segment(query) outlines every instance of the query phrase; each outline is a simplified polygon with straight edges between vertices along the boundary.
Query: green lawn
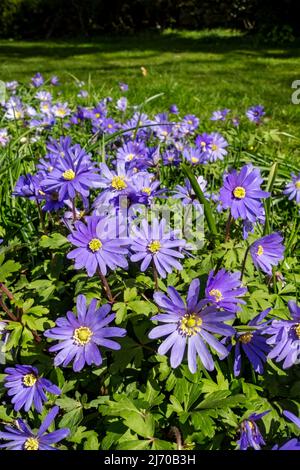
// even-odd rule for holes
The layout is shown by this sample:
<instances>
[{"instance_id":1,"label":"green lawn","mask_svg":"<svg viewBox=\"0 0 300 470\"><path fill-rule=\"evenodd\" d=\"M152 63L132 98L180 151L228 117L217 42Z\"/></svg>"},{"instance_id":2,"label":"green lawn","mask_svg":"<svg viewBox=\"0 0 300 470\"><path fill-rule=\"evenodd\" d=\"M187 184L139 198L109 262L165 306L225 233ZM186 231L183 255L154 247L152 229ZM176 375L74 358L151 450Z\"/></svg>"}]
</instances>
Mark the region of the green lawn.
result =
<instances>
[{"instance_id":1,"label":"green lawn","mask_svg":"<svg viewBox=\"0 0 300 470\"><path fill-rule=\"evenodd\" d=\"M252 39L243 37L240 33L218 30L207 32L167 32L161 35L152 34L136 37L108 38L104 37L88 42L69 41L65 42L44 41L31 42L0 40L0 80L28 80L37 70L47 75L58 74L65 83L72 80L68 72L83 80L88 80L90 74L92 83L99 92L99 96L113 91L119 81L126 81L130 87L128 95L131 103L139 103L149 96L163 92L164 96L148 105L160 112L171 103L177 103L183 112L192 112L207 118L213 110L222 107L228 107L237 112L243 112L248 105L263 103L266 107L267 113L272 119L270 126L298 135L298 124L300 113L300 105L291 104L292 82L300 77L300 42L298 41L287 47L258 44ZM143 77L140 69L141 65L148 70L147 76Z\"/></svg>"}]
</instances>

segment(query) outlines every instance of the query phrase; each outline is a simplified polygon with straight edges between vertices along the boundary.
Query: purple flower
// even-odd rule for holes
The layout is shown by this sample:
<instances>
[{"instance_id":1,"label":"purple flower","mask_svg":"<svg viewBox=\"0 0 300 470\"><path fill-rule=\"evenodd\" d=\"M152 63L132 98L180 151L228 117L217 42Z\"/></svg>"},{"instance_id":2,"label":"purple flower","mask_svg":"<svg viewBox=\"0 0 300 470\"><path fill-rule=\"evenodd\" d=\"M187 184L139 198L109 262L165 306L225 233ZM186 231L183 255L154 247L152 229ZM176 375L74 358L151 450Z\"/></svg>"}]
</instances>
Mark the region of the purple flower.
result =
<instances>
[{"instance_id":1,"label":"purple flower","mask_svg":"<svg viewBox=\"0 0 300 470\"><path fill-rule=\"evenodd\" d=\"M292 413L286 410L284 412L283 410L283 415L286 417L295 424L300 430L300 418L295 415Z\"/></svg>"},{"instance_id":2,"label":"purple flower","mask_svg":"<svg viewBox=\"0 0 300 470\"><path fill-rule=\"evenodd\" d=\"M128 84L121 82L119 82L119 87L122 92L124 92L128 91Z\"/></svg>"},{"instance_id":3,"label":"purple flower","mask_svg":"<svg viewBox=\"0 0 300 470\"><path fill-rule=\"evenodd\" d=\"M128 103L128 101L126 97L121 97L121 98L117 100L116 107L119 111L124 112L126 111Z\"/></svg>"},{"instance_id":4,"label":"purple flower","mask_svg":"<svg viewBox=\"0 0 300 470\"><path fill-rule=\"evenodd\" d=\"M223 160L224 156L228 153L226 149L227 145L228 147L228 143L226 140L221 134L217 133L211 133L210 135L211 139L210 144L207 155L208 159L208 161L213 162L214 162L218 160Z\"/></svg>"},{"instance_id":5,"label":"purple flower","mask_svg":"<svg viewBox=\"0 0 300 470\"><path fill-rule=\"evenodd\" d=\"M1 147L5 147L8 143L10 141L11 137L8 133L8 130L5 128L0 128L0 145Z\"/></svg>"},{"instance_id":6,"label":"purple flower","mask_svg":"<svg viewBox=\"0 0 300 470\"><path fill-rule=\"evenodd\" d=\"M37 72L31 79L31 82L34 87L39 87L43 85L44 83L44 79L41 73Z\"/></svg>"},{"instance_id":7,"label":"purple flower","mask_svg":"<svg viewBox=\"0 0 300 470\"><path fill-rule=\"evenodd\" d=\"M240 272L231 273L226 271L225 269L222 269L215 274L213 269L209 274L205 291L206 299L211 303L220 308L235 313L242 309L239 304L245 304L246 302L239 297L243 296L247 292L247 288L241 287Z\"/></svg>"},{"instance_id":8,"label":"purple flower","mask_svg":"<svg viewBox=\"0 0 300 470\"><path fill-rule=\"evenodd\" d=\"M41 198L40 187L41 189L40 180L36 175L27 174L27 175L23 176L25 175L20 176L15 186L13 193L14 196L25 197L31 199Z\"/></svg>"},{"instance_id":9,"label":"purple flower","mask_svg":"<svg viewBox=\"0 0 300 470\"><path fill-rule=\"evenodd\" d=\"M16 426L5 426L5 432L0 432L0 438L9 442L0 446L0 448L5 448L8 450L26 450L30 451L35 450L56 450L51 444L56 443L67 437L70 433L69 428L63 428L49 433L45 433L59 412L59 407L56 406L52 408L45 418L38 431L34 433L22 419L16 419Z\"/></svg>"},{"instance_id":10,"label":"purple flower","mask_svg":"<svg viewBox=\"0 0 300 470\"><path fill-rule=\"evenodd\" d=\"M199 148L191 147L186 147L183 151L183 157L193 165L194 165L206 162L205 161L203 157L203 154Z\"/></svg>"},{"instance_id":11,"label":"purple flower","mask_svg":"<svg viewBox=\"0 0 300 470\"><path fill-rule=\"evenodd\" d=\"M86 304L86 299L84 295L77 296L77 318L74 313L69 311L66 317L61 317L56 320L56 327L49 329L44 333L46 337L59 340L59 343L49 348L50 353L59 351L55 357L54 364L56 367L61 365L65 367L73 360L73 370L77 372L81 371L86 364L89 365L94 364L98 366L102 364L102 357L99 346L115 350L120 349L120 344L108 338L118 337L122 337L126 335L126 330L122 328L108 326L115 318L115 313L109 314L111 307L109 304L102 305L99 309L96 308L98 300L93 298L88 308Z\"/></svg>"},{"instance_id":12,"label":"purple flower","mask_svg":"<svg viewBox=\"0 0 300 470\"><path fill-rule=\"evenodd\" d=\"M257 240L251 245L250 249L250 253L254 264L256 268L261 270L269 275L272 275L272 266L277 266L280 261L284 259L284 252L285 248L283 244L283 237L278 233L276 232L269 235L263 237Z\"/></svg>"},{"instance_id":13,"label":"purple flower","mask_svg":"<svg viewBox=\"0 0 300 470\"><path fill-rule=\"evenodd\" d=\"M166 222L163 218L159 223L155 218L150 226L144 218L139 229L134 226L132 227L133 233L132 242L130 248L134 253L131 257L131 261L136 262L142 260L141 271L145 271L152 261L161 277L165 278L167 273L171 273L174 268L179 270L183 269L181 265L178 261L178 258L184 258L184 255L178 250L185 246L186 242L181 239L177 239L174 231L166 231Z\"/></svg>"},{"instance_id":14,"label":"purple flower","mask_svg":"<svg viewBox=\"0 0 300 470\"><path fill-rule=\"evenodd\" d=\"M199 124L199 118L198 118L194 115L187 115L182 119L181 126L184 133L191 133L195 131L198 128Z\"/></svg>"},{"instance_id":15,"label":"purple flower","mask_svg":"<svg viewBox=\"0 0 300 470\"><path fill-rule=\"evenodd\" d=\"M261 213L262 204L261 199L267 197L271 194L261 190L260 186L263 181L260 174L260 170L249 164L242 167L240 174L235 170L228 174L225 174L223 178L223 186L220 191L220 198L223 209L231 208L231 216L235 219L241 218L244 220L248 220L251 222L256 222L257 214Z\"/></svg>"},{"instance_id":16,"label":"purple flower","mask_svg":"<svg viewBox=\"0 0 300 470\"><path fill-rule=\"evenodd\" d=\"M300 354L300 307L293 301L289 301L288 304L292 320L273 320L270 327L268 327L265 332L271 337L266 342L273 347L268 356L271 359L273 359L278 362L284 361L282 367L286 369L299 362Z\"/></svg>"},{"instance_id":17,"label":"purple flower","mask_svg":"<svg viewBox=\"0 0 300 470\"><path fill-rule=\"evenodd\" d=\"M162 154L163 165L171 165L178 166L181 162L181 158L179 153L175 148L167 150Z\"/></svg>"},{"instance_id":18,"label":"purple flower","mask_svg":"<svg viewBox=\"0 0 300 470\"><path fill-rule=\"evenodd\" d=\"M118 231L123 229L119 227L117 218L102 217L94 215L86 217L86 224L80 221L75 221L75 230L68 236L68 240L74 245L78 247L67 254L67 259L75 259L75 268L78 269L85 267L89 277L93 276L98 268L104 276L107 274L107 267L113 270L117 267L127 268L128 264L125 257L129 250L124 246L128 245L128 239L124 238L118 237Z\"/></svg>"},{"instance_id":19,"label":"purple flower","mask_svg":"<svg viewBox=\"0 0 300 470\"><path fill-rule=\"evenodd\" d=\"M198 355L204 367L208 370L214 370L214 361L206 343L223 359L229 354L226 348L220 341L218 341L212 333L222 335L226 337L233 335L235 331L231 326L225 324L224 321L232 318L234 314L224 311L220 312L213 307L206 307L206 300L199 301L200 282L197 278L191 282L188 292L186 304L174 287L168 287L168 296L160 292L154 294L154 300L163 311L164 313L156 315L151 320L158 320L164 324L154 327L149 334L149 338L154 339L167 336L158 348L158 354L165 354L171 349L170 361L171 367L175 368L179 366L182 362L185 351L187 345L188 350L187 354L188 366L191 372L195 373L197 369L197 357Z\"/></svg>"},{"instance_id":20,"label":"purple flower","mask_svg":"<svg viewBox=\"0 0 300 470\"><path fill-rule=\"evenodd\" d=\"M261 105L251 106L246 112L246 115L250 121L257 123L259 123L261 122L261 118L265 115L264 107Z\"/></svg>"},{"instance_id":21,"label":"purple flower","mask_svg":"<svg viewBox=\"0 0 300 470\"><path fill-rule=\"evenodd\" d=\"M292 177L292 181L288 183L284 191L283 190L283 194L287 195L289 200L295 199L297 204L300 204L300 173L296 175L292 173L291 175Z\"/></svg>"},{"instance_id":22,"label":"purple flower","mask_svg":"<svg viewBox=\"0 0 300 470\"><path fill-rule=\"evenodd\" d=\"M211 148L212 138L212 134L203 133L203 134L197 136L196 140L195 138L195 143L198 148L204 153L209 151Z\"/></svg>"},{"instance_id":23,"label":"purple flower","mask_svg":"<svg viewBox=\"0 0 300 470\"><path fill-rule=\"evenodd\" d=\"M100 176L95 171L88 162L87 156L80 146L74 146L72 150L65 153L64 157L58 158L55 163L55 166L52 170L41 183L45 192L58 192L59 200L72 199L78 194L84 197L88 197L90 188L99 187Z\"/></svg>"},{"instance_id":24,"label":"purple flower","mask_svg":"<svg viewBox=\"0 0 300 470\"><path fill-rule=\"evenodd\" d=\"M299 451L300 449L300 441L296 439L291 439L282 445L280 448L278 444L276 444L272 449L272 450L287 451Z\"/></svg>"},{"instance_id":25,"label":"purple flower","mask_svg":"<svg viewBox=\"0 0 300 470\"><path fill-rule=\"evenodd\" d=\"M68 103L64 102L66 103L58 103L52 106L52 112L55 117L63 119L65 117L69 115L70 115L71 112L69 108Z\"/></svg>"},{"instance_id":26,"label":"purple flower","mask_svg":"<svg viewBox=\"0 0 300 470\"><path fill-rule=\"evenodd\" d=\"M44 391L46 391L55 395L60 395L61 391L57 386L53 384L47 379L39 377L38 370L34 367L27 365L17 365L13 367L6 368L4 372L7 374L4 380L4 385L8 390L8 395L13 397L12 402L14 405L14 410L19 411L23 406L25 411L28 412L33 404L35 409L41 414L43 407L43 403L47 401L47 398Z\"/></svg>"},{"instance_id":27,"label":"purple flower","mask_svg":"<svg viewBox=\"0 0 300 470\"><path fill-rule=\"evenodd\" d=\"M117 159L123 161L127 163L135 162L135 160L140 158L144 156L145 154L145 150L144 146L140 143L136 142L128 142L118 149L117 154Z\"/></svg>"},{"instance_id":28,"label":"purple flower","mask_svg":"<svg viewBox=\"0 0 300 470\"><path fill-rule=\"evenodd\" d=\"M50 81L51 85L56 86L60 85L59 84L59 78L57 76L53 75L50 79Z\"/></svg>"},{"instance_id":29,"label":"purple flower","mask_svg":"<svg viewBox=\"0 0 300 470\"><path fill-rule=\"evenodd\" d=\"M178 108L176 104L172 104L169 109L169 112L172 114L179 114L179 112Z\"/></svg>"},{"instance_id":30,"label":"purple flower","mask_svg":"<svg viewBox=\"0 0 300 470\"><path fill-rule=\"evenodd\" d=\"M201 204L197 198L189 180L187 177L184 181L184 185L176 185L173 192L173 198L181 200L183 207L188 205L193 204L200 213L203 214L203 210ZM196 179L199 185L205 196L207 197L206 189L207 185L207 181L201 175Z\"/></svg>"},{"instance_id":31,"label":"purple flower","mask_svg":"<svg viewBox=\"0 0 300 470\"><path fill-rule=\"evenodd\" d=\"M219 120L223 121L225 120L227 115L230 111L229 109L225 108L226 109L214 111L210 120L215 121Z\"/></svg>"},{"instance_id":32,"label":"purple flower","mask_svg":"<svg viewBox=\"0 0 300 470\"><path fill-rule=\"evenodd\" d=\"M267 344L267 340L264 329L266 324L267 323L263 321L271 309L267 309L258 315L248 323L249 327L256 327L258 329L241 332L237 332L235 336L236 343L234 353L234 375L239 376L241 372L242 362L242 351L247 357L256 373L263 374L264 370L264 364L267 360L267 356L270 350L270 346Z\"/></svg>"},{"instance_id":33,"label":"purple flower","mask_svg":"<svg viewBox=\"0 0 300 470\"><path fill-rule=\"evenodd\" d=\"M247 450L249 446L256 450L261 450L261 445L265 445L265 442L256 423L256 421L260 419L267 414L271 410L269 410L259 414L254 413L250 415L247 419L242 422L240 428L240 439L236 442L239 446L240 450Z\"/></svg>"}]
</instances>

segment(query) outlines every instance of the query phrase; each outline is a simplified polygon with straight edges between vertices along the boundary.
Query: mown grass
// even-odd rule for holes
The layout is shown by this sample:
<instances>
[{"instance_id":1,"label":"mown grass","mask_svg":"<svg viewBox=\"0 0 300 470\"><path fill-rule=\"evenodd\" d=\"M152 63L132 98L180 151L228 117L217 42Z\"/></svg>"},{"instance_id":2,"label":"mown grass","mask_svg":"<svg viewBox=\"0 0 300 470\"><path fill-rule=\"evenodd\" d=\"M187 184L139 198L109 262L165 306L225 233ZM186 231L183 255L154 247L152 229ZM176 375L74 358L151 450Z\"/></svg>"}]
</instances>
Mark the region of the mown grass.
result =
<instances>
[{"instance_id":1,"label":"mown grass","mask_svg":"<svg viewBox=\"0 0 300 470\"><path fill-rule=\"evenodd\" d=\"M267 113L272 119L272 127L287 131L297 135L300 107L291 103L292 82L300 77L300 42L296 41L288 46L281 46L261 44L254 38L247 38L240 33L221 30L199 32L166 32L162 34L146 34L142 36L117 38L103 37L89 41L47 41L29 42L0 40L0 80L28 80L37 70L47 75L58 74L69 88L71 78L70 73L82 80L86 81L90 78L99 95L112 93L120 79L130 85L129 97L132 102L141 102L148 96L163 92L164 96L150 106L156 111L160 111L173 102L178 104L183 112L192 112L202 116L209 116L212 110L227 106L239 114L249 105L261 103L266 106ZM141 76L141 66L146 68L148 73L146 77Z\"/></svg>"}]
</instances>

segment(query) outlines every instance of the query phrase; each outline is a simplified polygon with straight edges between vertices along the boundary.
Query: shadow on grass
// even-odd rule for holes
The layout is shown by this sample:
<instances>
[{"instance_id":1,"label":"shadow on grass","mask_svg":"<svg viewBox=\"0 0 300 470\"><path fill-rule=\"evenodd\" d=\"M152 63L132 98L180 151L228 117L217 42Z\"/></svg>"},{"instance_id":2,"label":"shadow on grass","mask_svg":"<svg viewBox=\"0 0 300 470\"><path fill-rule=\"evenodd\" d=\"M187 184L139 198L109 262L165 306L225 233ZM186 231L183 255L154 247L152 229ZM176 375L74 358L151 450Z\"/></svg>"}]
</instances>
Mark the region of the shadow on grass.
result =
<instances>
[{"instance_id":1,"label":"shadow on grass","mask_svg":"<svg viewBox=\"0 0 300 470\"><path fill-rule=\"evenodd\" d=\"M300 56L300 39L291 44L290 46L261 44L256 37L238 35L229 36L218 34L210 34L202 36L185 36L175 32L161 35L157 34L146 34L137 36L119 37L113 37L103 36L89 40L47 41L3 41L0 44L0 55L9 56L13 58L20 58L24 59L33 57L54 58L58 58L65 59L72 56L96 54L99 53L110 53L141 52L141 58L146 56L150 58L149 51L156 55L160 52L171 52L176 53L191 52L212 53L225 54L235 52L243 53L267 58L284 59L294 58Z\"/></svg>"}]
</instances>

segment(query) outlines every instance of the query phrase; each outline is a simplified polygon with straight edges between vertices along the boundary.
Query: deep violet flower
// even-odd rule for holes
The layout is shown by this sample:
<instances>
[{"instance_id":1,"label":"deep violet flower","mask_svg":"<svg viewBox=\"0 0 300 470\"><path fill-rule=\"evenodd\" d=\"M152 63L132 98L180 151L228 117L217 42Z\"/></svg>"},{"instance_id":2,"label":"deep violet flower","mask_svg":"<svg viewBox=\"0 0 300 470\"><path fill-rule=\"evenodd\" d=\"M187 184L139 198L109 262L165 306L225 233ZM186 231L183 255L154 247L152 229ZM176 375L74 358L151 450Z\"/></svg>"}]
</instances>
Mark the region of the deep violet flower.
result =
<instances>
[{"instance_id":1,"label":"deep violet flower","mask_svg":"<svg viewBox=\"0 0 300 470\"><path fill-rule=\"evenodd\" d=\"M158 354L166 354L171 348L170 360L171 366L176 369L182 362L187 345L188 350L187 354L188 366L191 372L195 373L197 369L197 357L198 355L204 367L208 370L214 370L214 361L207 345L217 352L218 356L223 360L228 354L228 349L212 334L217 334L227 337L233 335L235 330L230 326L223 322L230 319L234 316L231 312L219 311L214 307L207 307L207 300L199 300L200 283L197 278L191 282L188 292L186 304L174 287L168 287L168 295L159 292L154 294L154 299L158 306L162 309L163 313L154 316L151 320L158 320L164 324L154 327L149 334L149 338L154 339L167 336L158 348Z\"/></svg>"},{"instance_id":2,"label":"deep violet flower","mask_svg":"<svg viewBox=\"0 0 300 470\"><path fill-rule=\"evenodd\" d=\"M47 398L44 391L46 391L55 395L60 395L61 391L57 386L53 384L48 380L39 376L38 371L35 367L27 365L17 365L14 367L7 367L4 372L7 374L4 380L4 385L8 390L8 395L14 398L11 400L14 405L14 410L19 411L22 407L27 412L29 411L32 405L41 414L43 407L43 403L47 401Z\"/></svg>"},{"instance_id":3,"label":"deep violet flower","mask_svg":"<svg viewBox=\"0 0 300 470\"><path fill-rule=\"evenodd\" d=\"M77 296L77 318L74 313L69 311L65 317L61 317L56 320L56 326L46 331L44 335L49 338L59 340L59 343L49 348L50 352L58 352L54 360L54 365L66 367L73 360L73 370L76 372L82 370L86 363L88 365L94 364L99 366L102 362L102 356L98 346L100 346L115 350L120 349L120 345L116 342L110 339L114 337L124 337L127 331L123 328L107 326L115 319L115 314L110 312L111 306L106 304L97 309L97 299L93 299L87 308L85 295Z\"/></svg>"},{"instance_id":4,"label":"deep violet flower","mask_svg":"<svg viewBox=\"0 0 300 470\"><path fill-rule=\"evenodd\" d=\"M278 233L274 233L263 237L257 240L252 244L250 248L250 252L253 262L257 269L260 268L261 270L269 275L272 275L272 266L277 266L280 261L284 259L284 252L285 248L283 244L283 237Z\"/></svg>"},{"instance_id":5,"label":"deep violet flower","mask_svg":"<svg viewBox=\"0 0 300 470\"><path fill-rule=\"evenodd\" d=\"M152 261L162 279L166 277L167 273L171 273L174 268L180 270L183 268L177 259L184 258L184 255L178 250L185 246L186 242L182 239L177 239L175 231L166 231L166 222L163 218L159 223L155 218L150 226L145 219L143 219L140 228L133 226L132 229L132 240L130 248L134 253L131 257L132 262L142 261L141 267L141 271L145 271Z\"/></svg>"},{"instance_id":6,"label":"deep violet flower","mask_svg":"<svg viewBox=\"0 0 300 470\"><path fill-rule=\"evenodd\" d=\"M246 112L246 115L250 121L257 123L257 124L261 122L262 117L265 115L264 107L261 105L251 106Z\"/></svg>"},{"instance_id":7,"label":"deep violet flower","mask_svg":"<svg viewBox=\"0 0 300 470\"><path fill-rule=\"evenodd\" d=\"M231 273L226 271L225 269L222 269L215 274L213 269L209 274L205 291L206 299L211 303L218 307L231 312L236 312L241 310L240 304L245 304L246 302L239 297L243 296L247 291L247 289L241 286L240 276L240 272Z\"/></svg>"},{"instance_id":8,"label":"deep violet flower","mask_svg":"<svg viewBox=\"0 0 300 470\"><path fill-rule=\"evenodd\" d=\"M117 267L127 268L128 264L125 256L128 252L127 245L129 244L128 239L119 236L123 229L117 218L110 218L103 216L98 216L95 215L86 217L86 224L80 221L75 221L75 230L68 236L68 240L77 247L67 255L67 259L75 259L75 269L86 268L88 276L93 276L98 268L104 276L107 272L107 267L113 270Z\"/></svg>"},{"instance_id":9,"label":"deep violet flower","mask_svg":"<svg viewBox=\"0 0 300 470\"><path fill-rule=\"evenodd\" d=\"M21 419L16 419L16 425L14 426L9 425L4 427L5 432L0 432L0 438L9 442L0 446L0 448L5 448L9 450L37 451L38 450L57 450L51 445L60 441L65 438L70 434L70 430L67 428L63 428L46 434L46 432L59 412L59 407L56 406L52 408L45 418L38 431L34 433L26 423Z\"/></svg>"},{"instance_id":10,"label":"deep violet flower","mask_svg":"<svg viewBox=\"0 0 300 470\"><path fill-rule=\"evenodd\" d=\"M273 320L270 326L266 329L266 333L270 336L267 342L272 348L268 356L269 358L273 359L277 362L283 362L282 367L285 369L290 367L295 364L299 363L300 355L300 307L293 301L289 301L288 306L292 319L290 320Z\"/></svg>"},{"instance_id":11,"label":"deep violet flower","mask_svg":"<svg viewBox=\"0 0 300 470\"><path fill-rule=\"evenodd\" d=\"M246 419L241 423L240 430L240 439L236 442L239 446L240 450L247 450L249 446L256 450L260 450L262 445L265 445L265 442L256 423L260 419L267 414L271 410L269 410L259 414L254 413L249 416L250 417Z\"/></svg>"},{"instance_id":12,"label":"deep violet flower","mask_svg":"<svg viewBox=\"0 0 300 470\"><path fill-rule=\"evenodd\" d=\"M220 191L220 198L223 210L224 209L230 208L232 217L235 219L241 218L244 220L248 220L251 222L256 222L257 214L260 214L262 205L261 199L268 197L270 194L261 190L260 186L263 181L258 168L254 168L251 164L249 164L242 167L241 171L238 173L235 169L230 173L224 175L223 180L223 186Z\"/></svg>"},{"instance_id":13,"label":"deep violet flower","mask_svg":"<svg viewBox=\"0 0 300 470\"><path fill-rule=\"evenodd\" d=\"M296 175L292 173L292 181L287 184L285 189L283 192L283 194L287 195L289 200L295 199L297 204L300 204L300 173Z\"/></svg>"}]
</instances>

